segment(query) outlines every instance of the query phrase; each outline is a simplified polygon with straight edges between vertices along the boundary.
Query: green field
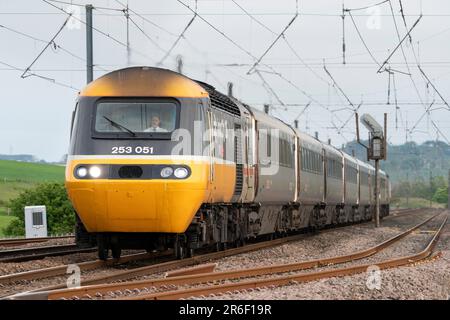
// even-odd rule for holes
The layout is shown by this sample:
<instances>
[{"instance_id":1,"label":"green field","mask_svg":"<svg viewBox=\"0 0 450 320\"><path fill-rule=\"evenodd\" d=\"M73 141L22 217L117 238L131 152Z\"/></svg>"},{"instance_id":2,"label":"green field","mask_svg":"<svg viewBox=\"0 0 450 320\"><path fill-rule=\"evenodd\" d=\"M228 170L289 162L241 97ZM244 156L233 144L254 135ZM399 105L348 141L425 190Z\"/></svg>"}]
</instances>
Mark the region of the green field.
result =
<instances>
[{"instance_id":1,"label":"green field","mask_svg":"<svg viewBox=\"0 0 450 320\"><path fill-rule=\"evenodd\" d=\"M65 166L52 165L39 163L32 163L13 161L0 160L0 180L5 181L12 181L35 182L48 182L53 181L62 182L64 179Z\"/></svg>"},{"instance_id":2,"label":"green field","mask_svg":"<svg viewBox=\"0 0 450 320\"><path fill-rule=\"evenodd\" d=\"M22 192L37 185L38 183L45 182L63 182L65 168L64 166L36 163L31 163L14 161L0 160L0 237L3 236L2 230L14 217L7 216L7 210L6 205L7 201L16 197Z\"/></svg>"}]
</instances>

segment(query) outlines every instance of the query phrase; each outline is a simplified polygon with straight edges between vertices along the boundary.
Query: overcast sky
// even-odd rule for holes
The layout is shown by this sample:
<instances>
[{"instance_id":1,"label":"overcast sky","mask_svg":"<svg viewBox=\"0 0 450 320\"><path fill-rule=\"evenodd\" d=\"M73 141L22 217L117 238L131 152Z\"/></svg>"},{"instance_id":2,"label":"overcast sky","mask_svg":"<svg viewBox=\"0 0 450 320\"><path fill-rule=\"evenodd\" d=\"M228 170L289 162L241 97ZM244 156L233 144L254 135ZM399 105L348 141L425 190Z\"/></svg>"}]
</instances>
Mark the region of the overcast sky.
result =
<instances>
[{"instance_id":1,"label":"overcast sky","mask_svg":"<svg viewBox=\"0 0 450 320\"><path fill-rule=\"evenodd\" d=\"M370 113L381 122L384 111L388 113L389 142L396 144L404 143L406 139L418 142L437 138L443 141L450 139L449 109L433 88L433 84L446 101L450 98L450 2L443 0L402 0L405 22L400 13L399 1L391 0L399 35L397 35L389 1L373 8L350 11L358 30L368 49L364 46L348 12L345 17L346 64L342 64L342 1L324 0L300 1L297 17L249 75L250 69L294 17L296 12L296 1L230 0L198 0L197 17L163 63L163 67L175 69L177 55L183 56L183 73L190 77L208 82L224 93L228 81L234 82L234 96L259 109L265 102L272 105L271 113L290 124L298 117L300 129L312 134L317 130L322 141L331 138L332 144L338 146L355 138L354 110L362 102L358 113ZM0 153L29 153L49 161L58 161L68 148L70 120L78 92L86 83L85 52L85 26L71 19L56 38L54 44L45 51L30 69L35 75L21 78L22 71L28 67L63 24L68 15L58 9L69 10L73 7L61 2L52 2L56 8L41 0L0 0ZM94 4L94 48L95 78L109 71L132 65L157 66L194 14L177 0L130 0L130 54L126 48L126 20L123 13L121 4L116 0L65 1L76 5L90 3ZM412 46L407 37L402 47L397 49L382 70L391 67L393 74L377 71L422 13L422 17L412 31ZM345 0L345 8L354 9L372 5L381 0ZM85 21L84 6L74 15ZM417 62L431 81L429 85L417 67ZM181 0L194 10L196 1ZM53 79L56 83L35 76ZM309 108L301 112L310 101ZM387 105L390 81L390 96ZM324 69L325 65L332 79Z\"/></svg>"}]
</instances>

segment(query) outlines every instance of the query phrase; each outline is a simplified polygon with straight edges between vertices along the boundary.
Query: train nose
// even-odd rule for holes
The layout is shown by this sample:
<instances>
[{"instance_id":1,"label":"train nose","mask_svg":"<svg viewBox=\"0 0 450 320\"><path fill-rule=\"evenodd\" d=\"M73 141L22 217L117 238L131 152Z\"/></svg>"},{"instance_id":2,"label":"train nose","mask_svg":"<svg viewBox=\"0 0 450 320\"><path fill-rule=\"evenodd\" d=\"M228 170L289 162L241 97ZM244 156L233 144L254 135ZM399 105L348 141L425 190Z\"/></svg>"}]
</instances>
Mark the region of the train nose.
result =
<instances>
[{"instance_id":1,"label":"train nose","mask_svg":"<svg viewBox=\"0 0 450 320\"><path fill-rule=\"evenodd\" d=\"M200 206L209 197L208 180L208 173L203 163L188 162L184 163L161 162L143 163L138 160L128 163L120 163L102 160L89 161L85 160L70 163L66 171L66 187L75 209L89 232L158 232L181 233L185 231ZM88 172L93 167L98 167L102 173L99 178L94 178L88 175L84 177L77 177L77 171L81 166Z\"/></svg>"}]
</instances>

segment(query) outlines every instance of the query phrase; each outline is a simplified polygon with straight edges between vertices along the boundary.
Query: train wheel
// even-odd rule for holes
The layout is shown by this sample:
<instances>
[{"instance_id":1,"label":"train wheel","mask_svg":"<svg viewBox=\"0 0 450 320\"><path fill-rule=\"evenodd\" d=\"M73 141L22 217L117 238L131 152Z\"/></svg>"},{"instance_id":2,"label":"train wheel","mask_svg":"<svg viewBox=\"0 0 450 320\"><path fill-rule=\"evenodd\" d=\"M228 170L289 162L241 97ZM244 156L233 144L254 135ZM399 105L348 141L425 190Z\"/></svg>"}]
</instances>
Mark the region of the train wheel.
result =
<instances>
[{"instance_id":1,"label":"train wheel","mask_svg":"<svg viewBox=\"0 0 450 320\"><path fill-rule=\"evenodd\" d=\"M177 237L177 238L174 244L174 253L176 258L181 260L185 258L187 254L187 249L185 245L184 241L183 241Z\"/></svg>"},{"instance_id":2,"label":"train wheel","mask_svg":"<svg viewBox=\"0 0 450 320\"><path fill-rule=\"evenodd\" d=\"M108 258L108 243L106 237L105 237L102 235L97 235L97 240L98 254L98 258L101 260L106 261Z\"/></svg>"},{"instance_id":3,"label":"train wheel","mask_svg":"<svg viewBox=\"0 0 450 320\"><path fill-rule=\"evenodd\" d=\"M186 248L182 246L179 246L175 253L176 253L176 258L182 260L180 259L184 259L186 256Z\"/></svg>"},{"instance_id":4,"label":"train wheel","mask_svg":"<svg viewBox=\"0 0 450 320\"><path fill-rule=\"evenodd\" d=\"M117 260L120 259L121 255L121 249L120 245L116 244L114 245L113 245L111 249L112 253L112 257Z\"/></svg>"},{"instance_id":5,"label":"train wheel","mask_svg":"<svg viewBox=\"0 0 450 320\"><path fill-rule=\"evenodd\" d=\"M108 248L104 246L99 244L98 247L98 258L103 261L106 261L108 258Z\"/></svg>"},{"instance_id":6,"label":"train wheel","mask_svg":"<svg viewBox=\"0 0 450 320\"><path fill-rule=\"evenodd\" d=\"M226 242L222 243L223 242L216 242L215 247L215 251L217 252L227 250L227 246L228 247Z\"/></svg>"}]
</instances>

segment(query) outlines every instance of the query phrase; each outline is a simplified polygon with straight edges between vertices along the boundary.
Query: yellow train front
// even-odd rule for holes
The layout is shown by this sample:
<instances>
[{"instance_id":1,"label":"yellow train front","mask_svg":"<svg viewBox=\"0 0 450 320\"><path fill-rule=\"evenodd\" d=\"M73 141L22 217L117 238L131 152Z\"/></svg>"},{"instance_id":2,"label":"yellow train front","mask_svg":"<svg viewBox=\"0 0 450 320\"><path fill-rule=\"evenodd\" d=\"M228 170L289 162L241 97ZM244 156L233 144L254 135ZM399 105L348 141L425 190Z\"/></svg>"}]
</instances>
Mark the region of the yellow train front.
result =
<instances>
[{"instance_id":1,"label":"yellow train front","mask_svg":"<svg viewBox=\"0 0 450 320\"><path fill-rule=\"evenodd\" d=\"M209 101L208 93L199 83L168 70L156 68L135 67L112 72L90 83L79 95L72 122L70 150L66 170L66 188L77 214L76 240L79 245L98 245L100 259L106 259L110 248L114 258L120 257L122 248L135 248L151 250L167 248L174 248L178 251L187 251L185 231L192 223L202 204L210 202L230 202L234 191L235 163L212 161L209 132L206 111ZM195 228L203 228L201 213ZM212 170L217 177L211 180ZM177 252L180 257L187 252Z\"/></svg>"}]
</instances>

